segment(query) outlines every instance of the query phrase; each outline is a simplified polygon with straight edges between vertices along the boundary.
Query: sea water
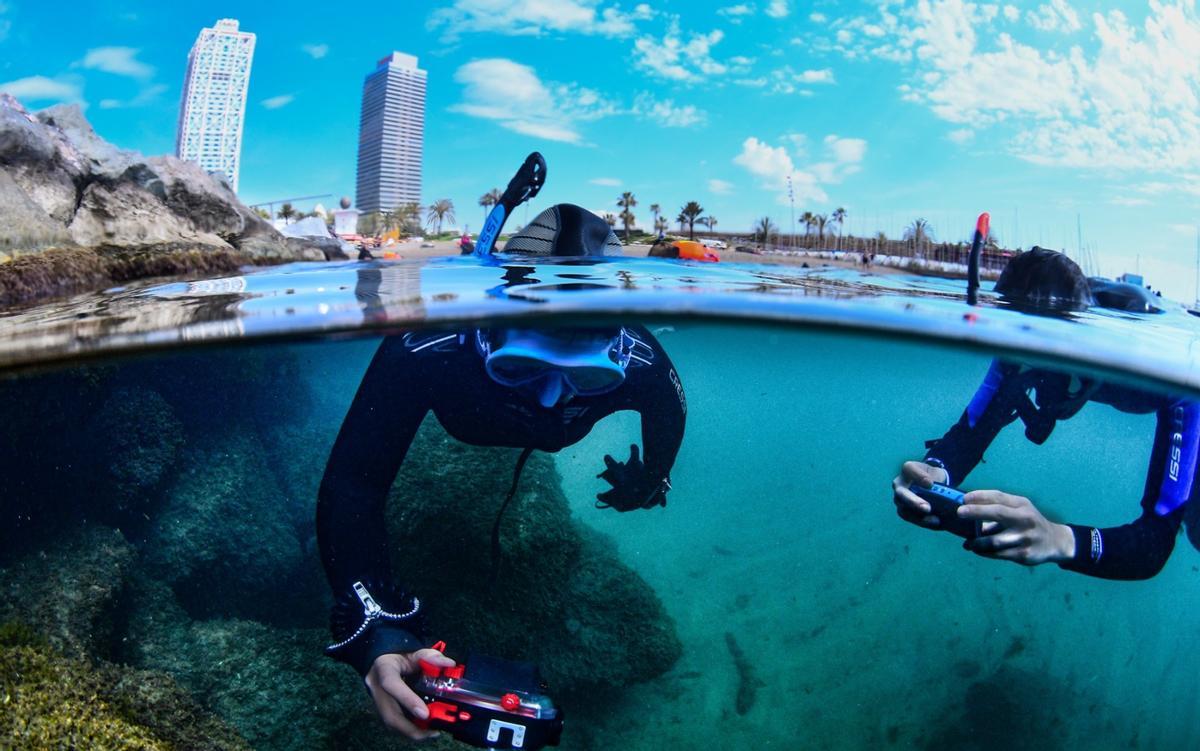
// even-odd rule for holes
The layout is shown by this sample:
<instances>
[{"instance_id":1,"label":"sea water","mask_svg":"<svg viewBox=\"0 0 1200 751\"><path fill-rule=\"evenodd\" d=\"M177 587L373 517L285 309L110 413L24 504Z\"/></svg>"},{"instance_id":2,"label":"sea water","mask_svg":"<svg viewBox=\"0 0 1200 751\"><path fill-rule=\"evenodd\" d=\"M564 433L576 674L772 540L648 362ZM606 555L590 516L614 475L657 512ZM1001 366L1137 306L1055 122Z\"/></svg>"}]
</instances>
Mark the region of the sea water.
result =
<instances>
[{"instance_id":1,"label":"sea water","mask_svg":"<svg viewBox=\"0 0 1200 751\"><path fill-rule=\"evenodd\" d=\"M679 652L642 675L635 663L611 689L577 691L565 698L564 748L1066 749L1200 747L1200 556L1181 535L1163 572L1146 582L1094 580L1050 565L1027 568L962 550L958 537L915 527L898 519L891 498L891 478L956 421L980 383L993 355L985 350L753 322L718 324L676 318L642 320L670 355L688 397L685 434L666 507L620 514L594 507L606 453L624 460L631 443L641 443L640 416L628 411L605 418L584 440L546 459L504 526L509 570L556 560L556 551L522 547L529 515L556 484L569 512L543 524L582 525L618 578L637 582L662 608L657 626L678 636ZM214 347L92 362L10 376L1 383L4 494L0 496L0 621L20 637L0 638L0 654L16 645L171 679L200 708L186 717L214 717L254 749L403 747L376 720L353 670L320 656L328 606L311 516L330 448L380 338ZM1124 524L1139 516L1154 415L1128 415L1095 403L1058 425L1049 441L1036 447L1016 423L1001 433L963 488L994 488L1029 497L1052 520L1098 526ZM436 548L430 571L450 571L486 560L486 536L516 456L505 448L467 454L428 418L422 430L420 477L401 475L408 493L443 494L465 518L482 520ZM630 616L599 594L578 608L583 623L543 623L550 638L578 638L603 675L604 647L653 637L628 629ZM554 603L535 592L488 612L537 623L542 611L572 622L571 603ZM28 716L0 720L0 747L35 747ZM32 690L19 675L0 671L8 708ZM134 725L158 710L130 703L109 708ZM526 658L515 642L483 645L511 659ZM473 633L444 614L438 632ZM178 728L154 736L187 748ZM573 561L575 576L587 575L587 561Z\"/></svg>"}]
</instances>

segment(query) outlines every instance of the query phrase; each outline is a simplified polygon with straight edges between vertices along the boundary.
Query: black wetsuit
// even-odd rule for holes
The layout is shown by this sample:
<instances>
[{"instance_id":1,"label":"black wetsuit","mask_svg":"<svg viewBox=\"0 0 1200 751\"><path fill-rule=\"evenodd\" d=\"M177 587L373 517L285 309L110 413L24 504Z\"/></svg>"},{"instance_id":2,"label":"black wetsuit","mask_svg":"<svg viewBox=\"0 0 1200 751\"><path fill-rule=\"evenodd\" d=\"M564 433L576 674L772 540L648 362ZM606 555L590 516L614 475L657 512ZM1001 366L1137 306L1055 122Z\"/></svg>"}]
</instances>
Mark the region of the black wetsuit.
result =
<instances>
[{"instance_id":1,"label":"black wetsuit","mask_svg":"<svg viewBox=\"0 0 1200 751\"><path fill-rule=\"evenodd\" d=\"M1157 421L1142 501L1142 515L1130 524L1102 529L1069 524L1075 536L1075 557L1059 566L1076 572L1107 579L1147 579L1159 572L1172 552L1187 500L1195 494L1197 403L1188 400L1107 384L1091 384L1082 395L1073 398L1065 392L1066 376L1051 371L1023 368L1017 364L997 360L961 419L940 439L931 443L925 462L945 468L953 485L961 484L1002 428L1020 417L1025 423L1027 437L1039 444L1047 438L1057 420L1070 418L1087 401L1111 405L1120 411L1136 414L1156 413Z\"/></svg>"},{"instance_id":2,"label":"black wetsuit","mask_svg":"<svg viewBox=\"0 0 1200 751\"><path fill-rule=\"evenodd\" d=\"M545 409L527 395L491 380L475 344L475 331L412 333L385 338L374 356L334 444L319 493L316 525L322 561L339 606L335 606L335 637L340 639L337 607L347 608L361 622L362 607L352 593L354 582L364 582L385 610L407 612L410 599L395 586L391 576L384 512L388 494L424 416L431 410L452 437L471 445L517 447L556 452L583 439L598 421L615 412L629 410L641 413L645 476L653 504L664 503L670 472L682 441L686 411L684 392L670 359L655 339L643 327L625 327L637 343L621 387L597 396L575 396L564 404ZM377 655L420 648L409 623L379 621L352 643L329 653L365 673Z\"/></svg>"}]
</instances>

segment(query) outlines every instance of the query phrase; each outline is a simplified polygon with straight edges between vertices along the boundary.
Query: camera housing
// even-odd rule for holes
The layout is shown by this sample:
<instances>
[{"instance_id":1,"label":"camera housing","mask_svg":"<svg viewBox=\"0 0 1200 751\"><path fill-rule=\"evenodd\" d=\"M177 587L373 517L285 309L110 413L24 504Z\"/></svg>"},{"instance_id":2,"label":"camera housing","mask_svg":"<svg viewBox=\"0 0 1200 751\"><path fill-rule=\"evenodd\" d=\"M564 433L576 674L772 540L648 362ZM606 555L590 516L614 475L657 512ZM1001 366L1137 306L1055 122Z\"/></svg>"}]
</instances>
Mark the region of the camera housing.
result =
<instances>
[{"instance_id":1,"label":"camera housing","mask_svg":"<svg viewBox=\"0 0 1200 751\"><path fill-rule=\"evenodd\" d=\"M547 694L547 688L534 664L472 654L461 664L451 667L442 667L424 660L420 661L421 674L412 687L429 708L429 720L417 723L425 727L446 732L459 741L482 748L537 750L548 745L558 746L563 728L563 713ZM440 642L434 648L442 652L446 646Z\"/></svg>"}]
</instances>

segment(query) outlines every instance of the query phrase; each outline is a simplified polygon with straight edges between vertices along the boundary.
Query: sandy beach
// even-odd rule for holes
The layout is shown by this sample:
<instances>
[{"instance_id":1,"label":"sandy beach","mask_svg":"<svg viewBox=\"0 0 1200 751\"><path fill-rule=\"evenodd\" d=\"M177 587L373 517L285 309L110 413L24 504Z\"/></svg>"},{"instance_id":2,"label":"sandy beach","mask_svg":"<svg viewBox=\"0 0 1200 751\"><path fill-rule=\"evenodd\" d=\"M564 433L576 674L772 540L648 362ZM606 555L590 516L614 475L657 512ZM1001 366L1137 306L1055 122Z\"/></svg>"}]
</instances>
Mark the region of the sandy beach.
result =
<instances>
[{"instance_id":1,"label":"sandy beach","mask_svg":"<svg viewBox=\"0 0 1200 751\"><path fill-rule=\"evenodd\" d=\"M807 263L809 267L828 266L842 268L862 268L857 253L845 253L836 257L829 251L800 256L764 255L728 250L713 250L724 263L747 263L798 266ZM378 256L383 252L394 252L401 258L427 258L459 254L458 240L440 241L407 241L372 251ZM625 254L631 257L647 257L651 245L635 243L625 246ZM874 273L885 274L904 273L908 270L875 263L871 268Z\"/></svg>"}]
</instances>

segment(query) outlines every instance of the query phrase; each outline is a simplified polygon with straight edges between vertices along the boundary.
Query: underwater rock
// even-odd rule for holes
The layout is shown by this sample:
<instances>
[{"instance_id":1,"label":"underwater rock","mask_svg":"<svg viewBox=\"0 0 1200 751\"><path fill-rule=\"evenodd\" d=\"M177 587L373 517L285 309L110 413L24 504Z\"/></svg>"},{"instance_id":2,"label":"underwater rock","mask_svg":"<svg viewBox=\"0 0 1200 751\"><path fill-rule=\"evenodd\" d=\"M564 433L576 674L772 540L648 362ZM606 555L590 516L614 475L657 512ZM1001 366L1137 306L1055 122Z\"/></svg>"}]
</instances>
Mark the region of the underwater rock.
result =
<instances>
[{"instance_id":1,"label":"underwater rock","mask_svg":"<svg viewBox=\"0 0 1200 751\"><path fill-rule=\"evenodd\" d=\"M170 482L158 514L153 519L147 537L145 558L153 575L170 584L187 611L195 617L233 615L271 619L295 572L302 569L303 550L285 506L285 497L273 477L259 441L248 431L235 429L222 440L189 447L179 472Z\"/></svg>"},{"instance_id":2,"label":"underwater rock","mask_svg":"<svg viewBox=\"0 0 1200 751\"><path fill-rule=\"evenodd\" d=\"M0 228L0 255L6 257L58 247L76 252L99 251L101 259L131 253L143 257L136 264L123 259L123 266L107 273L112 281L150 275L163 270L145 259L145 254L174 255L191 252L234 254L241 263L264 263L299 260L325 260L325 250L303 240L287 241L271 225L241 203L225 181L204 172L198 165L168 156L146 158L135 152L117 148L98 137L77 105L59 105L32 116L11 95L0 95L0 213L6 220ZM27 279L20 297L0 282L0 302L22 301L59 291L53 286L34 287ZM92 274L72 281L60 280L58 285L73 290L93 286ZM190 269L194 264L185 258L174 261ZM0 267L0 277L12 272Z\"/></svg>"},{"instance_id":3,"label":"underwater rock","mask_svg":"<svg viewBox=\"0 0 1200 751\"><path fill-rule=\"evenodd\" d=\"M183 429L168 403L154 390L122 388L112 393L89 424L89 440L100 463L95 472L94 479L102 496L120 510L141 509L150 498L150 492L161 482L173 465L183 441Z\"/></svg>"},{"instance_id":4,"label":"underwater rock","mask_svg":"<svg viewBox=\"0 0 1200 751\"><path fill-rule=\"evenodd\" d=\"M44 646L0 646L0 748L121 749L131 751L169 751L174 748L201 751L249 751L250 746L226 725L205 711L167 676L59 655Z\"/></svg>"},{"instance_id":5,"label":"underwater rock","mask_svg":"<svg viewBox=\"0 0 1200 751\"><path fill-rule=\"evenodd\" d=\"M40 551L26 555L7 568L0 570L0 621L16 621L23 624L54 648L71 657L104 656L109 653L115 625L115 612L135 557L134 551L119 531L101 527L88 527L66 534Z\"/></svg>"},{"instance_id":6,"label":"underwater rock","mask_svg":"<svg viewBox=\"0 0 1200 751\"><path fill-rule=\"evenodd\" d=\"M323 654L328 635L324 628L282 629L249 620L223 619L193 621L176 602L168 586L145 579L131 589L129 617L121 657L137 667L170 674L260 750L329 748L331 737L349 732L355 726L387 736L373 713L359 677Z\"/></svg>"},{"instance_id":7,"label":"underwater rock","mask_svg":"<svg viewBox=\"0 0 1200 751\"><path fill-rule=\"evenodd\" d=\"M423 599L432 637L448 641L452 657L456 649L536 662L553 690L563 695L608 690L652 679L670 669L683 651L673 624L653 590L630 568L620 561L610 540L572 519L552 458L543 454L532 454L521 479L520 488L501 524L501 565L496 583L491 582L490 531L510 482L518 451L467 446L449 438L431 419L419 433L391 494L387 522L393 543L393 565L400 579Z\"/></svg>"}]
</instances>

